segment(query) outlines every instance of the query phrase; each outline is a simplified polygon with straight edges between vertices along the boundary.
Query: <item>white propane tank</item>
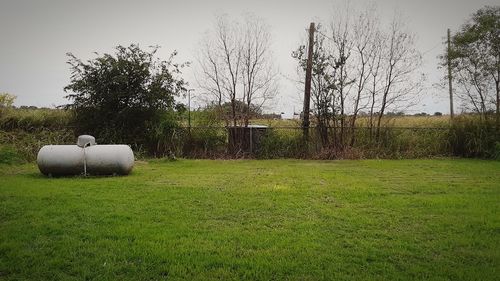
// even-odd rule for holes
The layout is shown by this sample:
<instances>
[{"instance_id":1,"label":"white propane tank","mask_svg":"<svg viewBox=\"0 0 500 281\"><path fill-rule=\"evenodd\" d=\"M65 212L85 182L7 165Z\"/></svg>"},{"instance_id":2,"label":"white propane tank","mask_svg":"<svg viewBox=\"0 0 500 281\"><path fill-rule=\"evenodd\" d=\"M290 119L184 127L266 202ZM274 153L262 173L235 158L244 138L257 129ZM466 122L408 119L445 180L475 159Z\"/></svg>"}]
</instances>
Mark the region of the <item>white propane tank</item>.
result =
<instances>
[{"instance_id":1,"label":"white propane tank","mask_svg":"<svg viewBox=\"0 0 500 281\"><path fill-rule=\"evenodd\" d=\"M81 136L77 145L47 145L42 147L38 153L37 160L38 168L42 174L55 176L64 175L78 175L82 174L99 175L109 175L113 174L126 175L130 173L133 167L134 161L134 155L132 149L127 145L96 145L94 137L88 136ZM82 140L91 140L83 144L81 142Z\"/></svg>"}]
</instances>

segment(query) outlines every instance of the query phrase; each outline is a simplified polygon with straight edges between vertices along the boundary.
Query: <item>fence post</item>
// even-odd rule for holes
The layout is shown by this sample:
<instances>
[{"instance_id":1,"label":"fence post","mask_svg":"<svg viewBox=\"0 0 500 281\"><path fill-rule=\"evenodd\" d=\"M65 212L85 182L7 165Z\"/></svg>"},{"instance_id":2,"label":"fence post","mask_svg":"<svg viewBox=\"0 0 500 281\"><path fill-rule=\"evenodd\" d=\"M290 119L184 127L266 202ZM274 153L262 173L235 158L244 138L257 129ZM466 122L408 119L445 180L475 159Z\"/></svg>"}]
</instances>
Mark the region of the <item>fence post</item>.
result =
<instances>
[{"instance_id":1,"label":"fence post","mask_svg":"<svg viewBox=\"0 0 500 281\"><path fill-rule=\"evenodd\" d=\"M254 154L253 153L253 140L252 127L250 127L250 133L249 131L250 141L250 153Z\"/></svg>"}]
</instances>

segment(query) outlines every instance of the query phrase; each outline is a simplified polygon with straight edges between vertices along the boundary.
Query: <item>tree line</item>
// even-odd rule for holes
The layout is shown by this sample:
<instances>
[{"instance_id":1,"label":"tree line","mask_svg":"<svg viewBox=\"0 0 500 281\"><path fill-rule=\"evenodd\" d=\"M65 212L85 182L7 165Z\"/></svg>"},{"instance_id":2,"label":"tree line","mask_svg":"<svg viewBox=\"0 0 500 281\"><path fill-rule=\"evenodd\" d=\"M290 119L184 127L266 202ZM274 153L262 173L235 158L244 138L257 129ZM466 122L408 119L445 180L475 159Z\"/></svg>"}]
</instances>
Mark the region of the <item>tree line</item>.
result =
<instances>
[{"instance_id":1,"label":"tree line","mask_svg":"<svg viewBox=\"0 0 500 281\"><path fill-rule=\"evenodd\" d=\"M377 15L376 9L372 7L363 11L346 10L333 17L331 23L319 24L315 34L313 49L312 88L311 94L313 106L312 111L325 144L341 147L354 144L356 121L361 110L368 112L368 123L371 138L379 139L383 116L390 110L401 111L417 99L422 89L423 75L418 72L422 60L421 55L415 47L415 36L406 28L401 16L395 15L387 26L382 25ZM292 55L298 62L298 71L302 78L308 60L305 55L306 45L301 45ZM333 127L333 133L328 129Z\"/></svg>"},{"instance_id":2,"label":"tree line","mask_svg":"<svg viewBox=\"0 0 500 281\"><path fill-rule=\"evenodd\" d=\"M360 113L374 143L380 138L384 117L392 112L401 112L417 102L422 92L425 77L420 71L422 56L416 46L415 34L408 29L402 16L396 13L388 23L381 22L377 9L373 6L362 10L342 9L328 22L317 22L312 45L301 44L290 54L297 64L298 86L304 83L304 73L307 62L306 49L312 48L311 112L302 112L312 116L324 146L339 149L351 146L356 142L356 131ZM166 61L156 55L158 46L145 50L134 44L129 46L117 46L114 54L98 54L95 58L84 61L68 52L68 60L71 70L70 82L65 88L69 102L65 107L73 112L75 133L93 134L109 142L122 142L146 146L154 150L180 125L180 120L187 108L179 99L187 93L188 83L183 79L182 70L191 64L175 62L176 51ZM223 15L217 16L213 25L201 39L195 61L198 95L203 97L207 110L215 112L214 118L227 126L248 126L252 118L262 113L264 106L279 95L279 72L273 58L271 31L266 21L250 13L238 19ZM483 7L453 35L451 51L440 56L443 63L451 62L453 79L456 86L456 96L460 97L463 107L476 112L486 118L496 111L496 123L500 124L499 101L499 7Z\"/></svg>"}]
</instances>

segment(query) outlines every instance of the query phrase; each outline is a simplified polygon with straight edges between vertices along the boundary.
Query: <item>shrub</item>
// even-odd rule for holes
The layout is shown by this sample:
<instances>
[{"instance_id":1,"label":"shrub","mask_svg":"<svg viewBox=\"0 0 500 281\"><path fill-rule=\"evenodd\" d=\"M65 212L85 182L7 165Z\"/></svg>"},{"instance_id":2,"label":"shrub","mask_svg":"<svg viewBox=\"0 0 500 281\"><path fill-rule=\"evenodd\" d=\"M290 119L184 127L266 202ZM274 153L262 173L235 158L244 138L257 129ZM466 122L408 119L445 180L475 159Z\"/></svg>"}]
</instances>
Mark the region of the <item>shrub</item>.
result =
<instances>
[{"instance_id":1,"label":"shrub","mask_svg":"<svg viewBox=\"0 0 500 281\"><path fill-rule=\"evenodd\" d=\"M499 160L500 160L500 141L497 141L495 144L494 155L494 159Z\"/></svg>"},{"instance_id":2,"label":"shrub","mask_svg":"<svg viewBox=\"0 0 500 281\"><path fill-rule=\"evenodd\" d=\"M499 133L496 128L494 118L481 118L475 115L470 116L459 116L454 119L450 129L450 145L454 155L464 157L495 158L497 154L497 144L500 140Z\"/></svg>"},{"instance_id":3,"label":"shrub","mask_svg":"<svg viewBox=\"0 0 500 281\"><path fill-rule=\"evenodd\" d=\"M187 138L183 148L183 155L190 157L200 158L211 157L209 158L220 156L225 154L227 145L226 141L227 137L227 132L226 128L202 128L198 127L196 128L192 128L190 133L187 131ZM189 130L186 127L185 130Z\"/></svg>"},{"instance_id":4,"label":"shrub","mask_svg":"<svg viewBox=\"0 0 500 281\"><path fill-rule=\"evenodd\" d=\"M25 160L12 145L0 145L0 164L17 164L21 163L26 161Z\"/></svg>"},{"instance_id":5,"label":"shrub","mask_svg":"<svg viewBox=\"0 0 500 281\"><path fill-rule=\"evenodd\" d=\"M76 144L76 139L71 129L66 129L50 130L41 128L43 129L34 130L30 131L20 130L4 131L0 130L0 144L8 146L14 147L17 154L23 159L27 161L31 161L35 160L39 150L43 145L54 144Z\"/></svg>"},{"instance_id":6,"label":"shrub","mask_svg":"<svg viewBox=\"0 0 500 281\"><path fill-rule=\"evenodd\" d=\"M175 51L167 61L161 60L156 57L157 46L149 52L141 50L137 44L128 47L118 46L115 54L105 54L85 62L77 58L73 54L68 54L72 72L70 84L64 88L69 93L66 97L73 103L67 106L75 111L75 126L77 134L90 134L107 143L123 143L130 144L137 148L145 146L151 151L156 150L159 146L163 146L161 138L171 134L173 128L172 124L178 120L175 115L184 111L185 107L174 99L185 91L185 81L180 77L182 65L173 62ZM166 124L166 128L161 127Z\"/></svg>"},{"instance_id":7,"label":"shrub","mask_svg":"<svg viewBox=\"0 0 500 281\"><path fill-rule=\"evenodd\" d=\"M258 148L255 155L259 158L269 159L274 158L290 158L303 157L305 152L303 140L302 135L302 131L294 129L279 130L273 129L269 129L265 136L262 139Z\"/></svg>"}]
</instances>

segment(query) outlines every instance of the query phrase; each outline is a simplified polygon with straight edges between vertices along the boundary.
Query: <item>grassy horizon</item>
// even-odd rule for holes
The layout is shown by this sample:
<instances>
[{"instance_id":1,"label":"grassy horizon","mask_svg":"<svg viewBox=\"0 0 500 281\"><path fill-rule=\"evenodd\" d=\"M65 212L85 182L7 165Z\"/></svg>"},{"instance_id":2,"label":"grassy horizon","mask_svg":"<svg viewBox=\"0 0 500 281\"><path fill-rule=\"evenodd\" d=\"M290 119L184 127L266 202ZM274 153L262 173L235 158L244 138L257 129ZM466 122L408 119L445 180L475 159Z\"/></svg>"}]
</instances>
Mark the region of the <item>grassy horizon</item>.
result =
<instances>
[{"instance_id":1,"label":"grassy horizon","mask_svg":"<svg viewBox=\"0 0 500 281\"><path fill-rule=\"evenodd\" d=\"M453 159L430 160L361 160L321 161L287 160L193 160L138 162L131 175L124 177L81 177L47 178L41 175L34 164L14 165L0 165L0 280L298 280L496 280L500 269L500 161Z\"/></svg>"},{"instance_id":2,"label":"grassy horizon","mask_svg":"<svg viewBox=\"0 0 500 281\"><path fill-rule=\"evenodd\" d=\"M0 128L15 129L50 128L57 128L57 129L69 127L72 116L71 110L46 108L29 109L28 108L7 108L0 112ZM398 116L396 115L385 115L382 119L382 126L391 127L448 127L450 119L449 115L436 116L432 115L423 116L407 115ZM224 120L217 121L212 119L216 117L209 112L192 111L191 116L192 126L225 126ZM301 127L301 120L295 119L257 119L250 120L250 124L255 124L266 125L272 127ZM362 127L368 126L368 116L358 116L356 123L357 126ZM182 126L188 126L188 119L186 112L180 122ZM312 126L314 126L314 118L312 118ZM463 117L470 118L466 113Z\"/></svg>"}]
</instances>

